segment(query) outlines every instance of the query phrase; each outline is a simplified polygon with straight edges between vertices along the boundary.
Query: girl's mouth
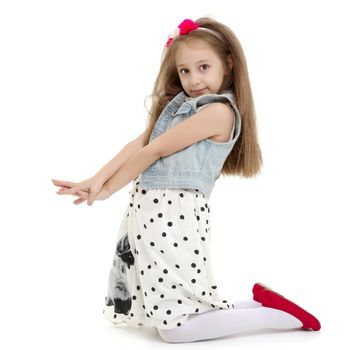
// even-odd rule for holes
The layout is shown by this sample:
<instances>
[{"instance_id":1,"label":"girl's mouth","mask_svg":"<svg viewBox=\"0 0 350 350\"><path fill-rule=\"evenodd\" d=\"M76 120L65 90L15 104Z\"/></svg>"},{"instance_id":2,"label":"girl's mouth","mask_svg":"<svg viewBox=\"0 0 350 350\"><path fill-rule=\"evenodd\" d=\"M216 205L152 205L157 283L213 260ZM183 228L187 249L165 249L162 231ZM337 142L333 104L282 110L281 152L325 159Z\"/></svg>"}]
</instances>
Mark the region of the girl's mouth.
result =
<instances>
[{"instance_id":1,"label":"girl's mouth","mask_svg":"<svg viewBox=\"0 0 350 350\"><path fill-rule=\"evenodd\" d=\"M193 93L198 94L204 92L205 89L206 91L206 88L199 90L193 90Z\"/></svg>"}]
</instances>

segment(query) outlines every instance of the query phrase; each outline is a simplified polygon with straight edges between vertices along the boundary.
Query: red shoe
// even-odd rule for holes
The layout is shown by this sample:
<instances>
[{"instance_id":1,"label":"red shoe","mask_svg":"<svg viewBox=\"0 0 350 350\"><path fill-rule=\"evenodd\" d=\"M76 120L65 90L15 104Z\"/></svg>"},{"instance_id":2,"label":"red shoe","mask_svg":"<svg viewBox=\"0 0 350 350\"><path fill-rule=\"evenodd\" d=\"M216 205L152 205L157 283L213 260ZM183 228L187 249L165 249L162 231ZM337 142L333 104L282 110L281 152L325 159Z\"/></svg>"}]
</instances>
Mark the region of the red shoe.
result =
<instances>
[{"instance_id":1,"label":"red shoe","mask_svg":"<svg viewBox=\"0 0 350 350\"><path fill-rule=\"evenodd\" d=\"M299 306L277 293L276 293L271 290L267 289L263 289L261 293L261 301L263 306L277 309L288 313L299 319L303 324L301 328L305 330L316 331L320 330L321 326L319 321L314 316L303 309Z\"/></svg>"},{"instance_id":2,"label":"red shoe","mask_svg":"<svg viewBox=\"0 0 350 350\"><path fill-rule=\"evenodd\" d=\"M253 293L253 300L258 301L256 302L261 302L261 294L264 289L267 289L273 291L272 289L265 285L259 282L254 284L252 291ZM277 294L279 293L273 292ZM282 294L281 297L283 297Z\"/></svg>"}]
</instances>

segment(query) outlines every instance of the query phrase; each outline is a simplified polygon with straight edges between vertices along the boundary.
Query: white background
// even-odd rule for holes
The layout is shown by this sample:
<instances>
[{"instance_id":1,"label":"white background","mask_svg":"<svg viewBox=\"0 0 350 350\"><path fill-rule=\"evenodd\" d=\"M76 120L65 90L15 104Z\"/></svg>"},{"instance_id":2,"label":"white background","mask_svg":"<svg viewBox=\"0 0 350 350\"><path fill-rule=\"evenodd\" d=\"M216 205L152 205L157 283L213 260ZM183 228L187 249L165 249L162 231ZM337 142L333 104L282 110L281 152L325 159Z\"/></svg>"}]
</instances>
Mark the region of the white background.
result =
<instances>
[{"instance_id":1,"label":"white background","mask_svg":"<svg viewBox=\"0 0 350 350\"><path fill-rule=\"evenodd\" d=\"M114 328L103 320L102 312L117 231L129 197L131 182L106 201L96 201L92 206L71 204L76 196L58 196L52 178L77 182L92 176L121 150L126 143L140 134L146 126L145 97L150 94L159 68L161 53L169 34L183 19L210 16L230 26L239 38L245 52L256 109L259 137L264 163L261 175L254 179L219 178L210 199L212 226L212 252L216 277L224 298L234 301L252 298L252 285L260 280L318 317L322 325L321 332L283 331L261 331L218 339L214 346L245 349L315 349L348 343L346 322L349 311L348 263L349 201L349 31L347 1L225 1L215 0L161 2L143 1L11 1L0 2L0 91L1 219L0 264L1 268L0 309L1 333L0 346L5 349L33 348L40 349L113 349L138 345L153 349L165 346L154 329ZM209 347L212 342L198 342L179 346Z\"/></svg>"}]
</instances>

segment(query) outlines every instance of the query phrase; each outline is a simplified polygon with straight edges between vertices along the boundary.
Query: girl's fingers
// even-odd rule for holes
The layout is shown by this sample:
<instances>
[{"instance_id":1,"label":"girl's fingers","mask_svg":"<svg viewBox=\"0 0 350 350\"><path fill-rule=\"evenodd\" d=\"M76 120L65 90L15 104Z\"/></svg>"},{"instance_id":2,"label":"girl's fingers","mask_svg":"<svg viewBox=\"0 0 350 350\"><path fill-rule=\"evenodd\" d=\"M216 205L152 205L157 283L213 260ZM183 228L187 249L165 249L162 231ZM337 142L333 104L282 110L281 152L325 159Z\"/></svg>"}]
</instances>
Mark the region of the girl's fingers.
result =
<instances>
[{"instance_id":1,"label":"girl's fingers","mask_svg":"<svg viewBox=\"0 0 350 350\"><path fill-rule=\"evenodd\" d=\"M58 190L62 192L64 190L70 189L74 186L69 186L59 185L55 185L60 187L62 187Z\"/></svg>"},{"instance_id":2,"label":"girl's fingers","mask_svg":"<svg viewBox=\"0 0 350 350\"><path fill-rule=\"evenodd\" d=\"M78 192L77 191L71 192L71 190L69 189L61 189L55 193L58 193L56 194L69 195L67 194L73 195L77 195Z\"/></svg>"},{"instance_id":3,"label":"girl's fingers","mask_svg":"<svg viewBox=\"0 0 350 350\"><path fill-rule=\"evenodd\" d=\"M85 201L87 199L81 198L77 199L72 203L76 204L76 205L81 203Z\"/></svg>"},{"instance_id":4,"label":"girl's fingers","mask_svg":"<svg viewBox=\"0 0 350 350\"><path fill-rule=\"evenodd\" d=\"M69 189L63 189L63 193L66 194L72 194L79 193L84 194L84 191L76 187L72 187Z\"/></svg>"},{"instance_id":5,"label":"girl's fingers","mask_svg":"<svg viewBox=\"0 0 350 350\"><path fill-rule=\"evenodd\" d=\"M74 186L77 183L66 181L56 180L52 179L53 183L57 186L70 187Z\"/></svg>"},{"instance_id":6,"label":"girl's fingers","mask_svg":"<svg viewBox=\"0 0 350 350\"><path fill-rule=\"evenodd\" d=\"M59 194L74 194L69 191L72 189L68 188L62 188L56 193Z\"/></svg>"},{"instance_id":7,"label":"girl's fingers","mask_svg":"<svg viewBox=\"0 0 350 350\"><path fill-rule=\"evenodd\" d=\"M60 187L59 192L63 192L67 193L68 190L77 191L81 190L80 189L73 187L62 187L61 185L61 189Z\"/></svg>"},{"instance_id":8,"label":"girl's fingers","mask_svg":"<svg viewBox=\"0 0 350 350\"><path fill-rule=\"evenodd\" d=\"M62 184L58 185L59 184L55 184L56 186L64 188L70 188L73 186L66 186Z\"/></svg>"},{"instance_id":9,"label":"girl's fingers","mask_svg":"<svg viewBox=\"0 0 350 350\"><path fill-rule=\"evenodd\" d=\"M71 187L61 187L58 191L57 193L62 193L66 190L70 188Z\"/></svg>"},{"instance_id":10,"label":"girl's fingers","mask_svg":"<svg viewBox=\"0 0 350 350\"><path fill-rule=\"evenodd\" d=\"M56 193L59 194L72 194L76 192L83 196L84 196L89 193L88 192L87 190L81 189L77 187L73 187L77 185L76 183L65 181L61 181L52 179L55 185L61 187Z\"/></svg>"},{"instance_id":11,"label":"girl's fingers","mask_svg":"<svg viewBox=\"0 0 350 350\"><path fill-rule=\"evenodd\" d=\"M57 192L57 194L69 194L74 196L79 197L79 198L73 201L73 204L77 205L82 203L87 200L89 195L89 191L87 190L76 188L74 187L77 183L67 181L63 181L54 179L52 179L52 183L53 182L55 186L61 187Z\"/></svg>"},{"instance_id":12,"label":"girl's fingers","mask_svg":"<svg viewBox=\"0 0 350 350\"><path fill-rule=\"evenodd\" d=\"M84 191L85 190L73 189L62 189L62 188L56 193L59 194L65 194L65 195L69 194L86 198L88 197L88 192Z\"/></svg>"},{"instance_id":13,"label":"girl's fingers","mask_svg":"<svg viewBox=\"0 0 350 350\"><path fill-rule=\"evenodd\" d=\"M87 198L88 196L88 192L82 191L83 190L79 190L76 192L84 198Z\"/></svg>"}]
</instances>

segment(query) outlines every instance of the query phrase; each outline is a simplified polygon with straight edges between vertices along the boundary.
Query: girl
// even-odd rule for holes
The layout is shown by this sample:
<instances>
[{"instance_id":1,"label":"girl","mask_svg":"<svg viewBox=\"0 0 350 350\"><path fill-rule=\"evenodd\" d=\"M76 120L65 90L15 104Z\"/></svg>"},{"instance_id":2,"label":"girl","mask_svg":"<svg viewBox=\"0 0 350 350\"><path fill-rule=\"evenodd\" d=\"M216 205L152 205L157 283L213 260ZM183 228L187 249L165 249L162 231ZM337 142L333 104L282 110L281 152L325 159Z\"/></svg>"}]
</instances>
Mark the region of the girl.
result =
<instances>
[{"instance_id":1,"label":"girl","mask_svg":"<svg viewBox=\"0 0 350 350\"><path fill-rule=\"evenodd\" d=\"M80 183L53 180L55 185L61 187L57 194L69 194L79 197L74 203L79 204L86 201L89 206L96 200L104 200L133 180L130 200L126 208L120 228L110 273L104 312L105 318L114 324L124 323L136 327L155 327L163 340L167 342L189 342L220 337L240 332L266 328L320 330L320 323L315 317L294 303L259 282L253 286L253 300L233 302L223 299L220 295L211 270L210 241L210 207L208 201L216 180L221 175L239 175L250 178L260 171L262 160L257 138L254 108L245 57L238 39L228 27L210 18L201 18L194 22L188 19L184 20L168 38L164 49L160 71L155 82L148 126L145 132L129 144L93 177Z\"/></svg>"}]
</instances>

